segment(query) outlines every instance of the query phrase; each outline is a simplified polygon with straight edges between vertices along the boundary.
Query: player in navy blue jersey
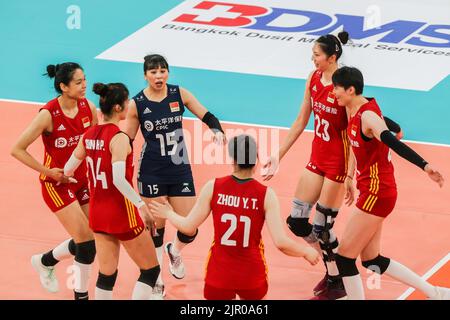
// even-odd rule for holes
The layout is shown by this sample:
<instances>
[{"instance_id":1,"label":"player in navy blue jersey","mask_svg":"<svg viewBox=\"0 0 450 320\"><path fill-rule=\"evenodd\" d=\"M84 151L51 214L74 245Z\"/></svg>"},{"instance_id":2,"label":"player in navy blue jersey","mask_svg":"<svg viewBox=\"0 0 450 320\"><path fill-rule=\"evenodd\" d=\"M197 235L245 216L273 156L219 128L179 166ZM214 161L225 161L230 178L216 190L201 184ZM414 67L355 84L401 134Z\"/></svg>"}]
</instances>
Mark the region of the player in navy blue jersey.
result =
<instances>
[{"instance_id":1,"label":"player in navy blue jersey","mask_svg":"<svg viewBox=\"0 0 450 320\"><path fill-rule=\"evenodd\" d=\"M130 101L127 119L127 127L125 132L134 140L140 126L145 141L141 152L138 176L138 189L144 201L148 203L151 199L163 202L168 200L176 212L185 216L189 213L195 202L195 189L190 165L182 130L182 123L185 107L206 124L214 133L214 141L223 146L226 140L223 130L218 119L199 102L192 93L176 85L167 84L169 73L169 66L165 58L160 55L153 54L144 57L144 75L149 86L141 91ZM164 248L169 258L169 269L173 276L178 279L184 278L185 273L180 253L183 248L194 240L197 234L184 234L178 231L173 242L168 242ZM157 222L157 231L153 238L159 262L162 266L162 252L165 221L161 220ZM164 287L161 276L154 288L153 299L161 299L164 292Z\"/></svg>"}]
</instances>

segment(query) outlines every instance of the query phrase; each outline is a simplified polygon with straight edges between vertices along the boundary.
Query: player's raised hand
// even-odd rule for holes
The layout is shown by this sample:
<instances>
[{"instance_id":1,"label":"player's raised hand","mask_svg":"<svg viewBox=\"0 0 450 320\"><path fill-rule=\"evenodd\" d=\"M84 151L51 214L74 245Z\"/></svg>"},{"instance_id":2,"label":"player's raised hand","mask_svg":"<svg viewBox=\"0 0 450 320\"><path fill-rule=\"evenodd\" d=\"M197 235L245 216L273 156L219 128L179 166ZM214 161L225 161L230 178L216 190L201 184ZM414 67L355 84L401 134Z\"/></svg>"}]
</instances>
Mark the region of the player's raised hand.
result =
<instances>
[{"instance_id":1,"label":"player's raised hand","mask_svg":"<svg viewBox=\"0 0 450 320\"><path fill-rule=\"evenodd\" d=\"M279 159L275 156L270 156L263 166L263 167L261 171L261 176L263 177L263 181L267 181L271 179L276 173L279 167Z\"/></svg>"}]
</instances>

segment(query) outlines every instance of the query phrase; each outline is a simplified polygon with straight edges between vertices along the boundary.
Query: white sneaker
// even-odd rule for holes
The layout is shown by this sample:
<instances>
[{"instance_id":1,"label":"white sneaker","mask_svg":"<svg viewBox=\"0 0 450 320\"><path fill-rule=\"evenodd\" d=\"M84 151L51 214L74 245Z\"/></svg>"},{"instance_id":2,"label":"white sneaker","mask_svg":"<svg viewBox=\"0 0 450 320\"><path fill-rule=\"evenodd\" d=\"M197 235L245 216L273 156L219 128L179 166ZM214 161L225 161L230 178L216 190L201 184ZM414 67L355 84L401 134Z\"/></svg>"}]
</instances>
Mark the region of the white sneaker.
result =
<instances>
[{"instance_id":1,"label":"white sneaker","mask_svg":"<svg viewBox=\"0 0 450 320\"><path fill-rule=\"evenodd\" d=\"M34 269L39 273L41 285L50 292L54 293L59 291L59 287L55 272L55 267L50 267L44 266L41 261L43 254L38 254L31 257L31 263Z\"/></svg>"},{"instance_id":2,"label":"white sneaker","mask_svg":"<svg viewBox=\"0 0 450 320\"><path fill-rule=\"evenodd\" d=\"M153 291L150 300L164 300L165 294L166 296L165 288L163 284L155 284L154 288L153 286Z\"/></svg>"},{"instance_id":3,"label":"white sneaker","mask_svg":"<svg viewBox=\"0 0 450 320\"><path fill-rule=\"evenodd\" d=\"M438 287L436 285L435 289L436 293L437 293L435 297L429 298L429 300L450 300L450 288Z\"/></svg>"},{"instance_id":4,"label":"white sneaker","mask_svg":"<svg viewBox=\"0 0 450 320\"><path fill-rule=\"evenodd\" d=\"M185 270L181 255L174 255L171 251L173 244L172 242L168 242L165 246L165 251L167 254L169 258L169 269L171 273L175 278L180 279L184 278L185 274Z\"/></svg>"}]
</instances>

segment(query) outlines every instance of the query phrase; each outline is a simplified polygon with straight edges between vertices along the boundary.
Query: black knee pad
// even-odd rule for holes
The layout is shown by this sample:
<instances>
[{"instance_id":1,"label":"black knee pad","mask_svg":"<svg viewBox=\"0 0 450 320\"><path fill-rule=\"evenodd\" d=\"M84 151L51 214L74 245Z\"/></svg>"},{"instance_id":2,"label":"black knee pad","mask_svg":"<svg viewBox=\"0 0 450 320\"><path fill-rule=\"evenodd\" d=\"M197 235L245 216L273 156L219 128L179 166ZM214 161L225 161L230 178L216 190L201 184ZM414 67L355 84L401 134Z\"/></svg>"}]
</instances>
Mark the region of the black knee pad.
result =
<instances>
[{"instance_id":1,"label":"black knee pad","mask_svg":"<svg viewBox=\"0 0 450 320\"><path fill-rule=\"evenodd\" d=\"M153 241L156 248L161 247L163 245L163 241L165 230L164 226L163 228L157 229L157 234L156 236L152 236Z\"/></svg>"},{"instance_id":2,"label":"black knee pad","mask_svg":"<svg viewBox=\"0 0 450 320\"><path fill-rule=\"evenodd\" d=\"M336 254L335 259L336 259L336 263L339 273L341 277L347 277L354 276L359 274L359 272L356 266L356 259L353 259L342 256L338 254Z\"/></svg>"},{"instance_id":3,"label":"black knee pad","mask_svg":"<svg viewBox=\"0 0 450 320\"><path fill-rule=\"evenodd\" d=\"M83 264L90 264L94 261L96 253L95 240L90 240L92 241L88 241L76 244L76 248L75 261L76 261Z\"/></svg>"},{"instance_id":4,"label":"black knee pad","mask_svg":"<svg viewBox=\"0 0 450 320\"><path fill-rule=\"evenodd\" d=\"M72 254L74 257L76 254L76 245L73 239L72 238L69 242L68 248L71 255Z\"/></svg>"},{"instance_id":5,"label":"black knee pad","mask_svg":"<svg viewBox=\"0 0 450 320\"><path fill-rule=\"evenodd\" d=\"M390 259L380 255L377 256L377 257L371 260L365 261L362 262L362 265L366 268L371 270L379 274L383 274L387 269L390 263Z\"/></svg>"},{"instance_id":6,"label":"black knee pad","mask_svg":"<svg viewBox=\"0 0 450 320\"><path fill-rule=\"evenodd\" d=\"M96 288L97 287L104 290L112 291L115 284L117 278L118 270L116 270L114 274L110 275L105 275L99 272L96 284Z\"/></svg>"},{"instance_id":7,"label":"black knee pad","mask_svg":"<svg viewBox=\"0 0 450 320\"><path fill-rule=\"evenodd\" d=\"M312 232L313 226L309 223L309 219L307 218L293 218L290 216L288 216L286 222L289 228L296 236L301 237L305 237L309 236Z\"/></svg>"},{"instance_id":8,"label":"black knee pad","mask_svg":"<svg viewBox=\"0 0 450 320\"><path fill-rule=\"evenodd\" d=\"M160 273L160 266L158 265L150 269L144 270L141 269L140 278L139 276L138 281L146 284L153 288L155 285L157 280Z\"/></svg>"},{"instance_id":9,"label":"black knee pad","mask_svg":"<svg viewBox=\"0 0 450 320\"><path fill-rule=\"evenodd\" d=\"M189 236L180 232L181 231L177 231L177 236L180 241L181 242L187 244L193 242L196 237L198 233L198 229L197 229L195 234L191 236Z\"/></svg>"}]
</instances>

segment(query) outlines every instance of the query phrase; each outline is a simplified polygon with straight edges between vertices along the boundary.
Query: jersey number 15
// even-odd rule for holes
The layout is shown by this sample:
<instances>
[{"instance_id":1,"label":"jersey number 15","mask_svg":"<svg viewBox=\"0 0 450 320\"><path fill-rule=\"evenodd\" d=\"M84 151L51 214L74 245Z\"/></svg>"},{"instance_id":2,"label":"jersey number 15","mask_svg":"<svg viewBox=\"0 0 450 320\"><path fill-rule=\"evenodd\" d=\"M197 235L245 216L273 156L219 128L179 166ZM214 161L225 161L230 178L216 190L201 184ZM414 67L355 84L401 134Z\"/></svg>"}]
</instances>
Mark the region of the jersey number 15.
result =
<instances>
[{"instance_id":1,"label":"jersey number 15","mask_svg":"<svg viewBox=\"0 0 450 320\"><path fill-rule=\"evenodd\" d=\"M170 156L175 155L177 148L177 141L173 138L175 138L176 132L167 132L165 135L161 134L156 134L156 138L159 139L160 143L161 156L166 156L166 155ZM171 150L168 150L169 146L173 146Z\"/></svg>"}]
</instances>

